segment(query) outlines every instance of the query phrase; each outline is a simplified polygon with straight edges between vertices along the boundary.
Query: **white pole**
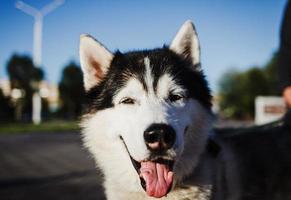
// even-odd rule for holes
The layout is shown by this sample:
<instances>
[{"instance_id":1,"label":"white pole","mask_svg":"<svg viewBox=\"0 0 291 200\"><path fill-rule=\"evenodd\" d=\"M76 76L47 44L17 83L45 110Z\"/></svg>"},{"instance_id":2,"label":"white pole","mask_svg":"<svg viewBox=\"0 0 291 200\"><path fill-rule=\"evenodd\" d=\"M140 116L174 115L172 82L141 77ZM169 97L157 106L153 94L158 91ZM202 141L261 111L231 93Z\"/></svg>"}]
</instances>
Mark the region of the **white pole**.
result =
<instances>
[{"instance_id":1,"label":"white pole","mask_svg":"<svg viewBox=\"0 0 291 200\"><path fill-rule=\"evenodd\" d=\"M37 125L41 123L41 107L42 109L41 102L41 97L39 93L40 92L36 92L33 94L32 103L33 101L32 118L34 124Z\"/></svg>"},{"instance_id":2,"label":"white pole","mask_svg":"<svg viewBox=\"0 0 291 200\"><path fill-rule=\"evenodd\" d=\"M63 4L65 0L56 0L51 3L43 7L41 10L37 10L37 9L21 1L17 1L16 5L16 9L17 8L29 15L33 16L35 20L34 22L33 43L33 62L35 67L41 67L42 59L42 31L43 17L54 10L59 6ZM38 90L33 94L32 103L32 120L34 124L40 124L41 122L41 97Z\"/></svg>"},{"instance_id":3,"label":"white pole","mask_svg":"<svg viewBox=\"0 0 291 200\"><path fill-rule=\"evenodd\" d=\"M42 18L43 18L41 14L37 14L35 17L34 28L34 33L33 40L34 38L33 45L33 62L35 67L41 67L41 63L42 49L41 47L42 43ZM32 100L32 120L35 125L40 124L42 119L41 118L42 105L41 98L39 91L35 91L37 92L34 92Z\"/></svg>"},{"instance_id":4,"label":"white pole","mask_svg":"<svg viewBox=\"0 0 291 200\"><path fill-rule=\"evenodd\" d=\"M43 16L40 14L35 16L34 31L34 39L33 46L34 44L33 51L33 59L35 67L41 67L42 55L42 22Z\"/></svg>"}]
</instances>

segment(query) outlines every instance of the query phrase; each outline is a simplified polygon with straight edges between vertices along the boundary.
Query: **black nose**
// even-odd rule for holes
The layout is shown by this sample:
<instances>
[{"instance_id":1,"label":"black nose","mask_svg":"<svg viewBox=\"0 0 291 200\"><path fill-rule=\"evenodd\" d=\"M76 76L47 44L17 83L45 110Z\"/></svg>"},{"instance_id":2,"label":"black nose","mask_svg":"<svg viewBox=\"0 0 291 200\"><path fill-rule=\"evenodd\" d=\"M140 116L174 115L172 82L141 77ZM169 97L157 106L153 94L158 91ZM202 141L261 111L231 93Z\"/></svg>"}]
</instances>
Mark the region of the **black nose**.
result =
<instances>
[{"instance_id":1,"label":"black nose","mask_svg":"<svg viewBox=\"0 0 291 200\"><path fill-rule=\"evenodd\" d=\"M176 138L176 134L173 128L170 126L166 124L152 124L151 126L147 128L144 132L144 137L147 147L151 150L166 150L172 147L175 142Z\"/></svg>"}]
</instances>

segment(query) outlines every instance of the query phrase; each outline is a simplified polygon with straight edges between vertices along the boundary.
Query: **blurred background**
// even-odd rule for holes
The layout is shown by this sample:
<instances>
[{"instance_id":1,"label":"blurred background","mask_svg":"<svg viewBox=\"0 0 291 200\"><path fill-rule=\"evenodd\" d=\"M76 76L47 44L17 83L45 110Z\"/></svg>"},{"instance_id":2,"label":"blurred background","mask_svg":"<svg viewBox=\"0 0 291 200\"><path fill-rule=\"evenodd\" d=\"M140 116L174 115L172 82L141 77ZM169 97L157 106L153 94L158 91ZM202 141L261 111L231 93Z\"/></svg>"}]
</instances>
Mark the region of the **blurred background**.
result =
<instances>
[{"instance_id":1,"label":"blurred background","mask_svg":"<svg viewBox=\"0 0 291 200\"><path fill-rule=\"evenodd\" d=\"M285 113L285 105L279 90L277 71L280 28L284 10L287 0L266 0L262 1L244 0L197 0L193 1L183 0L176 1L168 0L127 1L89 0L25 0L21 1L3 0L0 4L0 132L0 146L5 154L0 155L4 160L0 166L0 193L10 199L22 199L15 194L15 184L44 183L48 180L53 182L66 179L59 170L65 166L75 173L73 177L92 177L91 170L95 167L89 167L88 171L70 168L80 163L89 162L87 157L74 148L75 144L79 145L79 138L72 140L78 132L78 119L81 112L84 95L83 83L78 54L79 36L83 33L89 33L104 44L112 51L119 50L123 52L134 49L146 49L160 47L164 44L169 44L183 22L189 19L194 22L200 38L202 57L202 67L210 84L213 96L214 111L218 117L217 126L242 126L267 123L280 118ZM42 161L35 161L37 156L32 159L31 151L40 152L39 146L46 147L41 141L51 141L55 146L49 146L59 160L55 162L55 170L49 167L45 168ZM27 164L32 163L37 167L16 175L19 169L15 166L14 171L11 163L26 156ZM70 150L79 152L82 159L72 158L65 162L60 155L67 155ZM25 146L32 141L31 137L36 138L35 133L42 134L42 138L36 139L35 146ZM46 175L51 173L54 178L42 179L39 175L42 169ZM43 154L39 153L40 159L50 159L47 152L52 152L45 149ZM62 133L58 140L51 139L51 133L55 134ZM73 146L63 146L68 140L72 142ZM9 170L16 176L7 176ZM15 150L10 146L17 146L21 149ZM39 194L51 190L43 189ZM30 191L25 188L21 194ZM23 150L23 155L18 153Z\"/></svg>"}]
</instances>

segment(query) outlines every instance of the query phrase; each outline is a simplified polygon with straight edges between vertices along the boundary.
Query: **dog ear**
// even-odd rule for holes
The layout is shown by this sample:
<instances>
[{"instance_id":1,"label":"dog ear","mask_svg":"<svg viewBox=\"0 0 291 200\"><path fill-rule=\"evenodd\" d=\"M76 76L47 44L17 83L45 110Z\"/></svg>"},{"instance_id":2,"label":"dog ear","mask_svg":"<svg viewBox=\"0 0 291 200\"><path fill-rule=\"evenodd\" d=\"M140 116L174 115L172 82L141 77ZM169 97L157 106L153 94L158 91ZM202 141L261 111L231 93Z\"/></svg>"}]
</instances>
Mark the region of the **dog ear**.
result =
<instances>
[{"instance_id":1,"label":"dog ear","mask_svg":"<svg viewBox=\"0 0 291 200\"><path fill-rule=\"evenodd\" d=\"M108 50L100 43L91 36L89 35L81 35L80 38L80 46L79 51L81 67L83 72L84 82L84 86L87 91L94 86L98 85L98 84L102 79L107 71L109 67L113 57L113 54Z\"/></svg>"},{"instance_id":2,"label":"dog ear","mask_svg":"<svg viewBox=\"0 0 291 200\"><path fill-rule=\"evenodd\" d=\"M170 48L172 51L186 59L191 61L193 66L194 70L200 70L200 47L198 38L197 33L193 24L190 20L187 20L182 26L171 43Z\"/></svg>"}]
</instances>

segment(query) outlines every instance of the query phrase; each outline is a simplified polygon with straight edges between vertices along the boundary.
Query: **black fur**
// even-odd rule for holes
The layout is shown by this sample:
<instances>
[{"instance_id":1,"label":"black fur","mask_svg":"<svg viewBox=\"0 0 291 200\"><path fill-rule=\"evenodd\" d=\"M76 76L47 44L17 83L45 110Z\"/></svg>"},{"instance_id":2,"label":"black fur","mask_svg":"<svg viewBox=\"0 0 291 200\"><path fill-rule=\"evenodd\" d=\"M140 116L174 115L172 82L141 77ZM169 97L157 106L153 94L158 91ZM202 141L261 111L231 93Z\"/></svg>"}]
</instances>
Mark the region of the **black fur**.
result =
<instances>
[{"instance_id":1,"label":"black fur","mask_svg":"<svg viewBox=\"0 0 291 200\"><path fill-rule=\"evenodd\" d=\"M213 200L224 200L236 196L238 200L284 200L291 199L291 159L290 155L291 145L290 111L283 120L271 124L250 128L222 130L216 130L217 134L214 139L220 147L220 151L216 159L215 180L218 181L213 184L214 188Z\"/></svg>"}]
</instances>

